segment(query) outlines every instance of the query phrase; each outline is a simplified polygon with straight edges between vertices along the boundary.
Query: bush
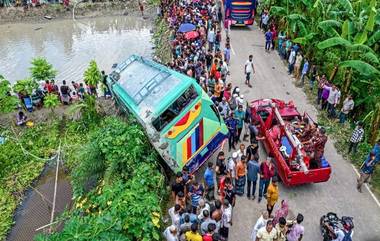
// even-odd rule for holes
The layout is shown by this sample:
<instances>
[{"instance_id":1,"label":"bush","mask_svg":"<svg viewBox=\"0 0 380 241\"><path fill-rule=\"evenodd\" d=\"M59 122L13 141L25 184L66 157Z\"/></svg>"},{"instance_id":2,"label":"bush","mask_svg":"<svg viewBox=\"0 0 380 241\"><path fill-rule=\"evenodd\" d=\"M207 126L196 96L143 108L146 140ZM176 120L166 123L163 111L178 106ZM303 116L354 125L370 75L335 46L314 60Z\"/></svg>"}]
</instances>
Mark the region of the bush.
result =
<instances>
[{"instance_id":1,"label":"bush","mask_svg":"<svg viewBox=\"0 0 380 241\"><path fill-rule=\"evenodd\" d=\"M126 122L114 117L110 117L103 120L91 133L88 138L89 142L74 155L79 156L77 166L73 169L72 182L74 191L75 207L68 215L69 219L61 232L52 234L47 236L39 235L36 240L144 240L148 241L155 240L160 240L160 200L164 193L164 179L157 167L157 154L153 152L140 127L131 120ZM93 182L97 188L91 188ZM87 192L90 186L91 190Z\"/></svg>"}]
</instances>

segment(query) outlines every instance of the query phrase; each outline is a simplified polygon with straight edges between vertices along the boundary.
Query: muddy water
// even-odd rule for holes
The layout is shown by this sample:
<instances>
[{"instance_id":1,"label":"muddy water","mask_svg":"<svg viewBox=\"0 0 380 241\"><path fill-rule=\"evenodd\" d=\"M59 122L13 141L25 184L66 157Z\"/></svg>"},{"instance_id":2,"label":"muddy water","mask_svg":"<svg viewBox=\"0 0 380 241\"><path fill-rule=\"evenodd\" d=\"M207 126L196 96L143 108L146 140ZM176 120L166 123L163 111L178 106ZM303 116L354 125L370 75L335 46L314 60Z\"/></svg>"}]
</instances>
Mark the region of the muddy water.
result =
<instances>
[{"instance_id":1,"label":"muddy water","mask_svg":"<svg viewBox=\"0 0 380 241\"><path fill-rule=\"evenodd\" d=\"M43 231L36 232L35 230L50 223L50 217L52 209L52 205L54 192L55 174L55 165L51 166L42 175L41 179L35 185L34 189L30 190L21 206L17 211L15 217L16 222L9 234L7 240L10 241L29 241L33 240L34 235ZM60 170L58 175L55 217L64 211L65 209L70 207L71 203L72 191L70 181L65 174L63 170ZM48 228L43 230L48 232Z\"/></svg>"},{"instance_id":2,"label":"muddy water","mask_svg":"<svg viewBox=\"0 0 380 241\"><path fill-rule=\"evenodd\" d=\"M57 81L61 81L65 79L68 81L78 81L82 80L83 73L87 66L90 60L95 59L100 69L110 70L113 64L125 59L133 53L145 56L149 56L152 51L152 46L150 42L151 34L150 35L151 24L149 20L144 20L139 17L134 17L122 16L120 17L107 17L88 19L83 19L75 21L71 20L50 21L46 20L46 23L32 24L12 24L0 25L0 73L13 83L30 75L29 70L31 59L38 56L44 56L58 70Z\"/></svg>"}]
</instances>

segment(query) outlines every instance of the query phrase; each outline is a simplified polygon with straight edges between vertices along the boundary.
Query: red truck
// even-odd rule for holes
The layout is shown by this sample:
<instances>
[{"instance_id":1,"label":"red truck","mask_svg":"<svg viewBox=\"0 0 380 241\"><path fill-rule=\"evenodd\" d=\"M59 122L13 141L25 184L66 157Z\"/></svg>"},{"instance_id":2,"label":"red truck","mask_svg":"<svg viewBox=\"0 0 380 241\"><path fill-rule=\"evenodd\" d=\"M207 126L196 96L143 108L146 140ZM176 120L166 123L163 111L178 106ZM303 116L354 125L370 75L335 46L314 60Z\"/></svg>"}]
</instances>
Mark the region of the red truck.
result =
<instances>
[{"instance_id":1,"label":"red truck","mask_svg":"<svg viewBox=\"0 0 380 241\"><path fill-rule=\"evenodd\" d=\"M301 115L292 101L288 103L277 99L259 99L251 102L250 106L251 110L252 118L259 123L259 131L264 140L263 141L266 150L269 156L274 157L277 174L281 179L285 185L290 186L312 183L325 182L329 180L331 172L331 167L323 155L320 161L320 165L316 167L310 165L310 157L305 150L303 145L297 137L293 124L306 116L312 123L312 119L307 114Z\"/></svg>"}]
</instances>

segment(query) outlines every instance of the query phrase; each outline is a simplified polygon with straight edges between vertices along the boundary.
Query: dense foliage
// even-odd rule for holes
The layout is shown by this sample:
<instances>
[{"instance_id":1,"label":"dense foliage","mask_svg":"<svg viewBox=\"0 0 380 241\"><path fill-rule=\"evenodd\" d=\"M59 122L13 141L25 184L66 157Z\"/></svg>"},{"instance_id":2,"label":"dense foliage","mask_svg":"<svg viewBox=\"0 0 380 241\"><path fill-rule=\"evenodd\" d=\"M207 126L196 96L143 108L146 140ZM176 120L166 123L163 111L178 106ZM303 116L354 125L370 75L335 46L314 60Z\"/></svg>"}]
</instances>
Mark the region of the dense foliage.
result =
<instances>
[{"instance_id":1,"label":"dense foliage","mask_svg":"<svg viewBox=\"0 0 380 241\"><path fill-rule=\"evenodd\" d=\"M117 118L105 118L97 128L92 131L88 138L89 142L80 148L77 153L71 156L79 156L78 163L71 163L70 166L74 167L72 171L72 182L74 190L75 209L71 211L62 231L48 236L39 236L37 240L150 240L160 240L159 224L160 208L160 199L163 194L163 177L160 173L156 161L157 157L150 147L139 125L131 121L125 122ZM95 184L96 188L92 188Z\"/></svg>"},{"instance_id":2,"label":"dense foliage","mask_svg":"<svg viewBox=\"0 0 380 241\"><path fill-rule=\"evenodd\" d=\"M0 75L0 113L7 113L13 111L17 106L19 102L17 97L13 96L10 94L12 90L11 87L10 83L8 80L4 79L4 77Z\"/></svg>"},{"instance_id":3,"label":"dense foliage","mask_svg":"<svg viewBox=\"0 0 380 241\"><path fill-rule=\"evenodd\" d=\"M4 240L6 234L13 222L13 213L23 197L23 193L33 180L39 176L47 160L54 155L58 144L58 124L55 122L53 123L38 125L32 128L26 128L14 130L3 127L0 128L0 136L7 138L5 143L0 146L0 215L1 219L0 226L0 240Z\"/></svg>"},{"instance_id":4,"label":"dense foliage","mask_svg":"<svg viewBox=\"0 0 380 241\"><path fill-rule=\"evenodd\" d=\"M57 73L57 69L56 71L51 64L44 58L34 58L31 62L32 66L30 69L32 78L35 80L39 81L43 80L49 80L54 79Z\"/></svg>"},{"instance_id":5,"label":"dense foliage","mask_svg":"<svg viewBox=\"0 0 380 241\"><path fill-rule=\"evenodd\" d=\"M19 80L17 81L13 87L13 89L15 93L19 93L25 96L31 95L36 88L37 90L38 84L35 80L34 80L30 78L25 78L27 79Z\"/></svg>"},{"instance_id":6,"label":"dense foliage","mask_svg":"<svg viewBox=\"0 0 380 241\"><path fill-rule=\"evenodd\" d=\"M334 83L340 85L342 92L342 101L348 93L353 94L356 104L354 119L366 119L367 130L371 132L369 139L372 145L378 136L380 125L380 63L379 59L380 35L380 5L378 0L341 0L337 1L321 0L299 0L295 1L279 0L263 1L262 6L270 7L270 13L278 24L279 30L287 33L294 43L301 43L304 54L314 63L318 66L320 73L326 73Z\"/></svg>"},{"instance_id":7,"label":"dense foliage","mask_svg":"<svg viewBox=\"0 0 380 241\"><path fill-rule=\"evenodd\" d=\"M102 76L95 61L96 60L91 60L89 66L85 72L84 75L84 81L87 85L96 86L100 81Z\"/></svg>"}]
</instances>

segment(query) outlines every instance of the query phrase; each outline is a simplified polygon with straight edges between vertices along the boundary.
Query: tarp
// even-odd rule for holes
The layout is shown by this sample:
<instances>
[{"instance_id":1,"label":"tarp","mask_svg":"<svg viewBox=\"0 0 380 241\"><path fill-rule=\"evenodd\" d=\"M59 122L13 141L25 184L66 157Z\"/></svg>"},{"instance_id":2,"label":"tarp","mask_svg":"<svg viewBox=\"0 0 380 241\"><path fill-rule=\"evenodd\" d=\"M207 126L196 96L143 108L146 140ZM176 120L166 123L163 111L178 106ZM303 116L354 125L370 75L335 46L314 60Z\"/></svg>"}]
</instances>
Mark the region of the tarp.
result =
<instances>
[{"instance_id":1,"label":"tarp","mask_svg":"<svg viewBox=\"0 0 380 241\"><path fill-rule=\"evenodd\" d=\"M179 27L178 32L186 33L187 32L193 31L196 27L195 25L188 23L184 23L186 24L181 24Z\"/></svg>"}]
</instances>

